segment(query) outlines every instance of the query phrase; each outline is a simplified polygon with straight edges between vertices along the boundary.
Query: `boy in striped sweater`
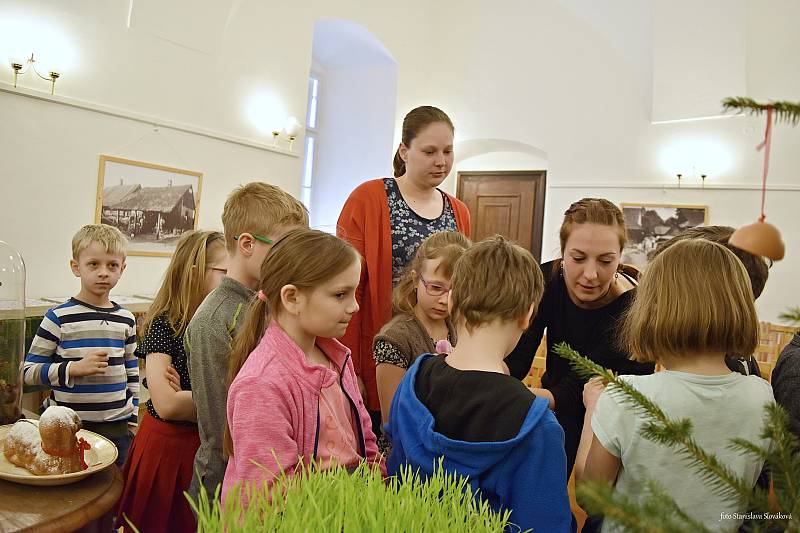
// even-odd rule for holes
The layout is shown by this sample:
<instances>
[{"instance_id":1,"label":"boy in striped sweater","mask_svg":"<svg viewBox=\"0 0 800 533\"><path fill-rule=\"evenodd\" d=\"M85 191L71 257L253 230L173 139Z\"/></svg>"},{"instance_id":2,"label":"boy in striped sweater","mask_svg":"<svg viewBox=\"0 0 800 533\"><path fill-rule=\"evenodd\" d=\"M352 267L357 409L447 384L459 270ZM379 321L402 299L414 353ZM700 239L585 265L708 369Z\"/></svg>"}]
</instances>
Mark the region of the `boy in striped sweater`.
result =
<instances>
[{"instance_id":1,"label":"boy in striped sweater","mask_svg":"<svg viewBox=\"0 0 800 533\"><path fill-rule=\"evenodd\" d=\"M51 394L44 402L43 409L51 405L61 405L75 410L82 420L83 428L101 434L114 442L120 452L116 463L123 466L132 437L129 426L137 423L139 379L137 359L134 354L136 343L136 329L134 315L109 299L109 294L119 280L125 268L125 238L117 228L102 223L82 227L73 238L71 268L75 276L81 279L81 292L63 304L48 311L38 329L24 364L24 382L28 385L44 385L52 388Z\"/></svg>"}]
</instances>

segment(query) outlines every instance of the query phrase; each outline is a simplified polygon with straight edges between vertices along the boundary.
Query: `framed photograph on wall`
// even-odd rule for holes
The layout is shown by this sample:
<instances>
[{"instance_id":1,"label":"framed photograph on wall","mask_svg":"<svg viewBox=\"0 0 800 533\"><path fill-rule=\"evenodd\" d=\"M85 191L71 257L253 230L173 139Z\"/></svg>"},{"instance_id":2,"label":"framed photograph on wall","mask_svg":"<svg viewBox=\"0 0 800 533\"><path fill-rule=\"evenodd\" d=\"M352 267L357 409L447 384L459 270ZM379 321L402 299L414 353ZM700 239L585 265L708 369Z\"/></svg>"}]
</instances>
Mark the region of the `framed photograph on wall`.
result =
<instances>
[{"instance_id":1,"label":"framed photograph on wall","mask_svg":"<svg viewBox=\"0 0 800 533\"><path fill-rule=\"evenodd\" d=\"M101 155L99 165L95 223L105 223L119 228L129 239L128 255L159 256L172 256L176 242L184 232L196 228L202 182L202 173L143 162Z\"/></svg>"},{"instance_id":2,"label":"framed photograph on wall","mask_svg":"<svg viewBox=\"0 0 800 533\"><path fill-rule=\"evenodd\" d=\"M628 238L628 242L623 251L622 262L642 268L647 265L647 255L660 244L690 228L708 224L709 207L700 205L682 205L639 203L622 203L621 207L625 219Z\"/></svg>"}]
</instances>

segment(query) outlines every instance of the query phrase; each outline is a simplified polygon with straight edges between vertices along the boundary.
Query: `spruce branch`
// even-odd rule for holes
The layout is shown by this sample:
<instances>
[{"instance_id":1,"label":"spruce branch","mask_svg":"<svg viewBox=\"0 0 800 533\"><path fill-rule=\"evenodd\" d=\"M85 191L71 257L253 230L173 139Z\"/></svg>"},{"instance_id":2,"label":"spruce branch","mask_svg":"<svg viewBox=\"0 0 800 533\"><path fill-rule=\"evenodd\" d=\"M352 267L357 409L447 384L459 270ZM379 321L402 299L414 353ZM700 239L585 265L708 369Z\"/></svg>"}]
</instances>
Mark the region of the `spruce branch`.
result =
<instances>
[{"instance_id":1,"label":"spruce branch","mask_svg":"<svg viewBox=\"0 0 800 533\"><path fill-rule=\"evenodd\" d=\"M780 121L795 125L800 121L800 103L784 101L771 101L765 104L761 104L750 98L746 97L729 97L722 101L723 110L726 112L730 111L745 112L754 116L758 116L764 113L771 108L775 117L776 121Z\"/></svg>"},{"instance_id":2,"label":"spruce branch","mask_svg":"<svg viewBox=\"0 0 800 533\"><path fill-rule=\"evenodd\" d=\"M648 493L637 501L614 490L612 486L602 482L589 481L580 484L576 490L576 496L581 507L593 515L602 515L607 519L612 520L625 531L643 533L682 533L689 531L704 533L709 531L704 525L688 517L657 484L651 482Z\"/></svg>"},{"instance_id":3,"label":"spruce branch","mask_svg":"<svg viewBox=\"0 0 800 533\"><path fill-rule=\"evenodd\" d=\"M790 307L786 310L780 313L778 318L782 321L787 322L793 325L796 324L800 324L800 306L796 306L794 307Z\"/></svg>"}]
</instances>

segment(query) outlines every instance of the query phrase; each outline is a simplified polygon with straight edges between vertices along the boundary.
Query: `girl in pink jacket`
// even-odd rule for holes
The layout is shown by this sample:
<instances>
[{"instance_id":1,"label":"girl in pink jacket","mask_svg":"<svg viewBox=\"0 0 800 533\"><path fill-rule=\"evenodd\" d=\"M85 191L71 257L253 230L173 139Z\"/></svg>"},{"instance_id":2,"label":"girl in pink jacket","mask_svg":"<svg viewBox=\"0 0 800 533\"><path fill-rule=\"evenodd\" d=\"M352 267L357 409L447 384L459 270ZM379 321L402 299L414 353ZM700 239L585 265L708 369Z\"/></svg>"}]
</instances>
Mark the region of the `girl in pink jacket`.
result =
<instances>
[{"instance_id":1,"label":"girl in pink jacket","mask_svg":"<svg viewBox=\"0 0 800 533\"><path fill-rule=\"evenodd\" d=\"M359 308L354 295L360 278L361 260L356 250L346 242L321 231L298 229L289 232L274 244L262 266L258 293L246 320L235 339L230 359L225 452L229 458L222 489L223 500L234 486L239 485L245 503L248 484L254 487L269 486L282 471L291 476L299 465L315 461L324 470L334 463L353 468L364 458L371 462L380 461L370 419L360 395L349 350L335 339L344 333L350 320Z\"/></svg>"}]
</instances>

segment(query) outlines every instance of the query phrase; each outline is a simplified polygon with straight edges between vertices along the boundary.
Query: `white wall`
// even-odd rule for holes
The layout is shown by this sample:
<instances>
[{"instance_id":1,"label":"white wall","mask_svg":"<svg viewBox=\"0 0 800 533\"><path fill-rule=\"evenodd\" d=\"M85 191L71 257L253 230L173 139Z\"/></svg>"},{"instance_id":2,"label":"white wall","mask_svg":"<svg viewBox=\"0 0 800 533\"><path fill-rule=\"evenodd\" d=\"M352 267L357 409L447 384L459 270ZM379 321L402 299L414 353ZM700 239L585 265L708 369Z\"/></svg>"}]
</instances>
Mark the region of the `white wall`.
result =
<instances>
[{"instance_id":1,"label":"white wall","mask_svg":"<svg viewBox=\"0 0 800 533\"><path fill-rule=\"evenodd\" d=\"M94 222L99 154L108 154L204 172L197 227L221 230L220 216L225 197L235 185L262 178L296 195L299 191L297 159L283 155L162 128L156 132L149 125L97 113L0 92L0 145L4 162L0 171L0 237L19 250L27 262L27 296L67 296L77 292L78 284L68 267L72 235L83 225ZM115 294L154 293L169 258L129 257L126 270L116 290Z\"/></svg>"},{"instance_id":2,"label":"white wall","mask_svg":"<svg viewBox=\"0 0 800 533\"><path fill-rule=\"evenodd\" d=\"M312 226L329 231L334 231L340 211L351 191L362 182L376 177L391 175L391 163L394 152L392 144L395 115L396 83L396 67L374 67L359 69L327 69L321 102L319 148L317 156L317 168L311 202Z\"/></svg>"},{"instance_id":3,"label":"white wall","mask_svg":"<svg viewBox=\"0 0 800 533\"><path fill-rule=\"evenodd\" d=\"M320 87L318 147L315 166L310 213L312 226L333 233L340 211L351 191L359 184L374 177L390 175L391 167L397 92L397 64L381 42L364 27L342 19L325 19L315 22L314 39L312 54L314 64L323 69Z\"/></svg>"},{"instance_id":4,"label":"white wall","mask_svg":"<svg viewBox=\"0 0 800 533\"><path fill-rule=\"evenodd\" d=\"M762 155L753 150L763 133L763 120L745 117L713 121L653 125L654 35L654 1L508 0L493 4L476 0L430 2L410 0L401 4L365 3L355 0L314 0L301 6L251 0L230 2L227 17L201 15L216 4L208 0L193 3L209 40L193 47L185 31L169 35L170 27L187 26L186 13L163 11L166 22L157 32L134 13L131 30L127 28L129 1L8 0L0 8L0 20L9 9L30 12L64 30L78 51L78 61L58 82L58 93L269 144L269 112L255 125L248 115L249 102L257 93L271 93L273 115L304 117L314 21L322 16L350 19L379 39L398 64L394 145L399 141L399 125L406 111L421 104L439 105L455 121L457 145L473 141L474 165L502 169L546 159L549 183L545 235L555 236L558 219L566 203L591 193L619 201L652 201L653 186L672 181L676 157L699 171L709 166L709 184L759 184ZM29 294L73 293L65 264L70 233L93 218L98 154L105 153L204 171L205 176L200 225L217 226L224 196L235 184L260 176L298 193L302 159L164 129L159 136L147 135L147 125L0 92L0 236L20 247L30 266ZM772 0L767 10L756 0L746 0L746 90L755 99L796 99L800 91L800 35L791 24L800 18L800 4L793 0ZM788 233L797 229L796 219L784 205L797 204L797 191L771 193L767 206L768 220L782 228L787 241L787 261L775 266L764 296L763 319L774 319L779 309L796 304L799 294L789 271L798 268ZM685 200L711 205L711 223L741 224L756 219L758 196L754 191L729 192L706 189ZM800 129L781 125L774 130L770 185L797 185L800 171ZM152 293L167 262L163 259L132 258L120 289L127 293L147 287ZM522 151L534 161L491 148L498 138L534 148L545 157ZM664 163L662 155L675 142L679 147ZM0 83L12 80L9 71L0 68ZM710 38L725 31L712 25L707 30ZM58 225L44 223L54 212L60 216ZM468 158L459 161L455 169L470 167ZM452 190L454 173L445 184Z\"/></svg>"}]
</instances>

